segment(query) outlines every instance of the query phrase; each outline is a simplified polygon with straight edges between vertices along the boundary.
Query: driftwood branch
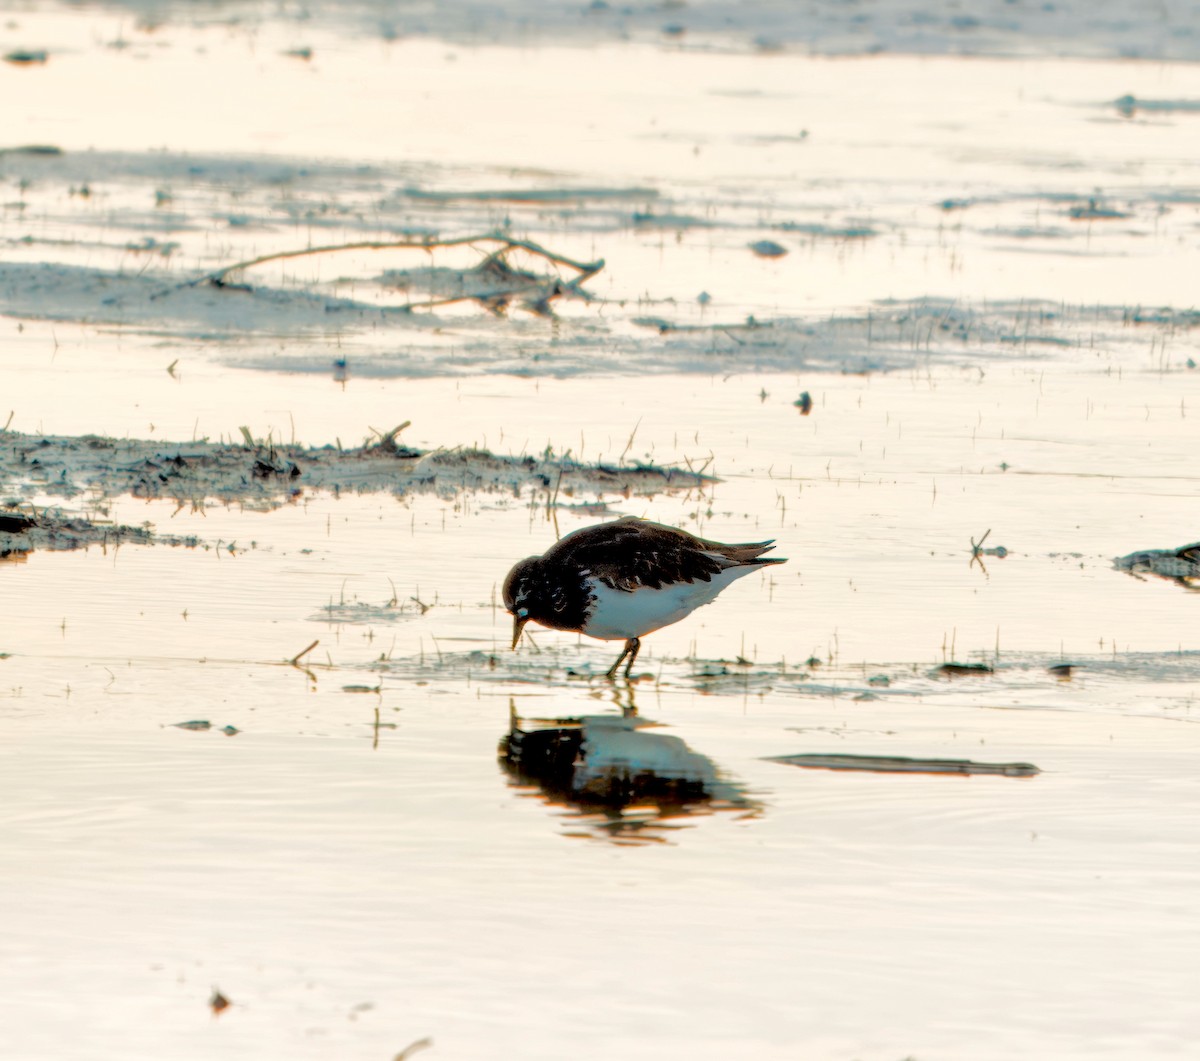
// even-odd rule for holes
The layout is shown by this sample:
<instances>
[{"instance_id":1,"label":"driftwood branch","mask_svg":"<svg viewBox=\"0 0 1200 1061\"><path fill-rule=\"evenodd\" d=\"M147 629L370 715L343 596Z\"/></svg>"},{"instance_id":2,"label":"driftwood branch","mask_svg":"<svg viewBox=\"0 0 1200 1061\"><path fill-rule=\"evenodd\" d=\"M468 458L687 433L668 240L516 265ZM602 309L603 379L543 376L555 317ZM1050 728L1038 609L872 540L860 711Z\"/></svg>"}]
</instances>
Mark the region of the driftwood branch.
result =
<instances>
[{"instance_id":1,"label":"driftwood branch","mask_svg":"<svg viewBox=\"0 0 1200 1061\"><path fill-rule=\"evenodd\" d=\"M484 234L450 239L432 239L381 241L367 241L328 245L276 252L237 262L186 281L171 289L176 291L208 284L217 287L242 287L229 283L227 278L232 274L274 261L351 251L422 250L491 244L498 245L477 268L482 270L500 263L504 255L513 250L522 250L553 264L573 270L578 274L569 280L560 282L548 298L557 294L580 293L580 286L603 269L605 264L603 259L588 263L577 261L549 250L531 241L515 239L499 234ZM503 296L466 293L458 296L412 304L409 308L427 307L472 299L486 303L490 299L495 300Z\"/></svg>"}]
</instances>

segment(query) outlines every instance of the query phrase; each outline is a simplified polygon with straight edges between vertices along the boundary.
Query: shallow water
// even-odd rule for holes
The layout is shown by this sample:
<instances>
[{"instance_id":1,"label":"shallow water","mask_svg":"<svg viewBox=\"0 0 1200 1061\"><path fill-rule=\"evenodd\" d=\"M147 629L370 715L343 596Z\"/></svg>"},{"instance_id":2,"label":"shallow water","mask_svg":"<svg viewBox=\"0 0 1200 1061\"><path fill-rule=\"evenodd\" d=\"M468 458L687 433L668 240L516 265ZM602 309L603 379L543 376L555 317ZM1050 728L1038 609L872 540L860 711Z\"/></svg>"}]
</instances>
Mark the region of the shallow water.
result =
<instances>
[{"instance_id":1,"label":"shallow water","mask_svg":"<svg viewBox=\"0 0 1200 1061\"><path fill-rule=\"evenodd\" d=\"M405 443L704 468L720 480L704 490L646 498L533 491L410 496L310 493L275 508L55 495L1 483L0 496L87 510L202 543L35 554L0 566L6 625L0 637L0 877L9 920L0 967L0 1052L13 1057L391 1057L427 1035L430 1057L1187 1057L1200 1027L1193 994L1197 819L1198 598L1184 586L1114 570L1114 556L1195 541L1199 336L1194 301L1198 74L1189 64L877 56L841 59L621 44L482 47L340 35L323 21L197 26L168 18L154 33L96 9L23 13L6 41L53 43L44 66L0 65L0 92L31 101L0 117L0 146L56 144L63 154L4 153L2 420L14 431L162 439L254 437L352 445L410 419ZM511 563L576 527L621 514L640 514L730 541L775 537L789 564L741 581L710 608L646 639L633 688L600 680L618 647L542 630L513 653L497 587ZM513 711L526 719L616 714L633 706L714 766L737 800L605 813L514 779L497 759ZM270 263L236 275L250 290L181 287L201 272L285 249L433 233L448 238L499 230L603 269L553 320L462 305L402 314L386 270L432 285L438 265L469 269L487 250L367 251ZM805 753L1033 762L1034 777L951 777L802 770L769 759ZM945 661L987 663L991 672L948 677ZM214 985L234 1004L216 1018L206 1004ZM785 258L753 255L761 238L785 245Z\"/></svg>"}]
</instances>

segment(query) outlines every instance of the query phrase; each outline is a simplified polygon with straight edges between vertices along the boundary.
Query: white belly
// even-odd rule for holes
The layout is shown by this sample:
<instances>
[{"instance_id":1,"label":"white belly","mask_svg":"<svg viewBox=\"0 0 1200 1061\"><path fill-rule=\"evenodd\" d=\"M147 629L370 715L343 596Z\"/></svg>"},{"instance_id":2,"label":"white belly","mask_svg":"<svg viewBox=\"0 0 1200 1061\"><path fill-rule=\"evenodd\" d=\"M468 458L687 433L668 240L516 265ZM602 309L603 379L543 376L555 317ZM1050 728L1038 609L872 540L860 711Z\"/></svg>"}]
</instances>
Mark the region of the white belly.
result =
<instances>
[{"instance_id":1,"label":"white belly","mask_svg":"<svg viewBox=\"0 0 1200 1061\"><path fill-rule=\"evenodd\" d=\"M592 637L607 640L622 640L642 636L683 619L697 607L710 603L734 580L761 569L756 565L730 567L713 576L710 582L699 581L669 585L656 589L643 587L631 592L612 589L596 579L588 578L586 586L596 600L582 632Z\"/></svg>"}]
</instances>

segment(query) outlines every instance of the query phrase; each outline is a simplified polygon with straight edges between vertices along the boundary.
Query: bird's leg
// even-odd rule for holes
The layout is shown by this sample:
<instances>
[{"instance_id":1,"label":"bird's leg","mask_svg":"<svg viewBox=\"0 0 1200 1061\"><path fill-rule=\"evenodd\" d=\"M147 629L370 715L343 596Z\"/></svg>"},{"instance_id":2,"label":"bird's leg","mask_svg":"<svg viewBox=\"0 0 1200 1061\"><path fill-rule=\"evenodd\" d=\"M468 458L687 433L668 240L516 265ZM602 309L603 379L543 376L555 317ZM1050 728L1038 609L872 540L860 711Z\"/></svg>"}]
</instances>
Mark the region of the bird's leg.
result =
<instances>
[{"instance_id":1,"label":"bird's leg","mask_svg":"<svg viewBox=\"0 0 1200 1061\"><path fill-rule=\"evenodd\" d=\"M625 668L625 676L627 680L630 679L632 667L640 650L640 639L636 637L627 640L627 650L631 649Z\"/></svg>"},{"instance_id":2,"label":"bird's leg","mask_svg":"<svg viewBox=\"0 0 1200 1061\"><path fill-rule=\"evenodd\" d=\"M637 638L632 638L627 640L623 649L618 658L606 674L607 680L613 680L619 667L629 653L632 652L635 658L640 644ZM626 679L629 675L629 670L627 666L626 671Z\"/></svg>"}]
</instances>

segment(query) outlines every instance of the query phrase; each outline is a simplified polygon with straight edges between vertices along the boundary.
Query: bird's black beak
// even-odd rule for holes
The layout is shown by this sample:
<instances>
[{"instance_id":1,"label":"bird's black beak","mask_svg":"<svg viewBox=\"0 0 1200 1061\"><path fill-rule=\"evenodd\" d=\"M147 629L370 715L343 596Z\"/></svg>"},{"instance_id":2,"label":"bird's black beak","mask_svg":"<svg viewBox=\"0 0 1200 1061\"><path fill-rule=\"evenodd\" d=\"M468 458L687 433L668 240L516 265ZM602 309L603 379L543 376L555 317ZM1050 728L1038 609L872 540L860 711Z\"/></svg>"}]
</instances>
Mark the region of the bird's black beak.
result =
<instances>
[{"instance_id":1,"label":"bird's black beak","mask_svg":"<svg viewBox=\"0 0 1200 1061\"><path fill-rule=\"evenodd\" d=\"M516 613L514 619L512 649L516 649L518 643L521 637L524 626L529 620L527 616L523 617Z\"/></svg>"}]
</instances>

